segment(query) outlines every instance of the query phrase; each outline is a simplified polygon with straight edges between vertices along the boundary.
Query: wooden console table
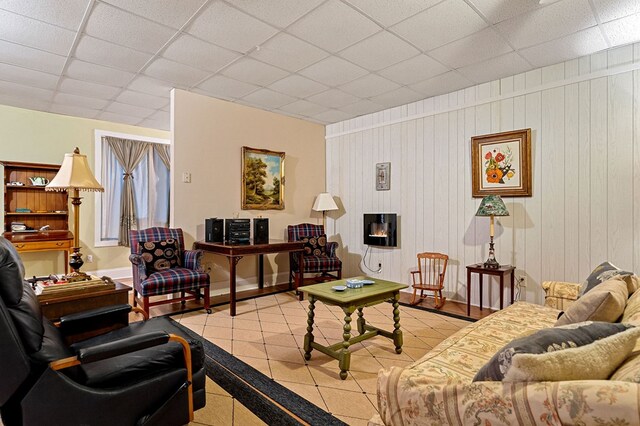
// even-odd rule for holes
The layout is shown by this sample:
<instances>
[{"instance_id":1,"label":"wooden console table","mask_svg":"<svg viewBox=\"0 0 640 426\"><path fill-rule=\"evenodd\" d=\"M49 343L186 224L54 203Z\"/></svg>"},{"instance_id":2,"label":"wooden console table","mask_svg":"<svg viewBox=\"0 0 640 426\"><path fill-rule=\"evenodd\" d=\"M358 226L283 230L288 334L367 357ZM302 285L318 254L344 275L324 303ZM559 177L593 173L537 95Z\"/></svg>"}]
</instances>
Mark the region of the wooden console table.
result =
<instances>
[{"instance_id":1,"label":"wooden console table","mask_svg":"<svg viewBox=\"0 0 640 426\"><path fill-rule=\"evenodd\" d=\"M504 287L504 282L505 276L510 276L511 298L511 304L513 304L514 298L514 275L515 267L510 265L502 265L498 268L485 268L483 264L474 264L466 266L467 272L467 316L470 316L471 298L471 274L476 272L479 276L479 307L482 311L483 287L483 275L498 276L500 285L500 309L503 309Z\"/></svg>"},{"instance_id":2,"label":"wooden console table","mask_svg":"<svg viewBox=\"0 0 640 426\"><path fill-rule=\"evenodd\" d=\"M73 242L73 233L67 230L54 230L50 231L27 233L21 233L5 232L2 236L11 242L19 253L27 252L62 251L66 252L65 263L65 274L69 273L68 261Z\"/></svg>"},{"instance_id":3,"label":"wooden console table","mask_svg":"<svg viewBox=\"0 0 640 426\"><path fill-rule=\"evenodd\" d=\"M215 254L227 257L229 264L230 273L229 280L230 304L230 316L236 316L236 265L244 256L251 255L258 255L258 285L261 290L264 286L264 278L263 274L264 264L264 254L287 252L297 252L299 264L302 264L303 256L304 243L298 241L290 242L273 240L265 244L233 244L198 241L194 243L194 248ZM297 289L302 284L297 278L294 286Z\"/></svg>"}]
</instances>

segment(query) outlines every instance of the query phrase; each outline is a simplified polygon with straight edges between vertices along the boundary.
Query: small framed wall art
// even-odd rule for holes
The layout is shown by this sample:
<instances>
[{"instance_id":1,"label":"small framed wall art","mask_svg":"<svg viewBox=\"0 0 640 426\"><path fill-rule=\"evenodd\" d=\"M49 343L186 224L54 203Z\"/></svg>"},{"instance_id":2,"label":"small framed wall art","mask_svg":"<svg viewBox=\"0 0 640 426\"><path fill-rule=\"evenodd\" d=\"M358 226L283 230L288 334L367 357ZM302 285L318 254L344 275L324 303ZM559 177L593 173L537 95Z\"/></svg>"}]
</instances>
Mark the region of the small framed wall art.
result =
<instances>
[{"instance_id":1,"label":"small framed wall art","mask_svg":"<svg viewBox=\"0 0 640 426\"><path fill-rule=\"evenodd\" d=\"M242 147L242 209L247 210L266 210L270 209L279 210L284 210L284 165L285 153L260 149L246 147Z\"/></svg>"},{"instance_id":2,"label":"small framed wall art","mask_svg":"<svg viewBox=\"0 0 640 426\"><path fill-rule=\"evenodd\" d=\"M519 130L471 137L472 187L472 197L483 197L487 195L499 195L503 197L532 196L531 173L531 128Z\"/></svg>"},{"instance_id":3,"label":"small framed wall art","mask_svg":"<svg viewBox=\"0 0 640 426\"><path fill-rule=\"evenodd\" d=\"M383 163L376 163L376 191L390 190L390 162Z\"/></svg>"}]
</instances>

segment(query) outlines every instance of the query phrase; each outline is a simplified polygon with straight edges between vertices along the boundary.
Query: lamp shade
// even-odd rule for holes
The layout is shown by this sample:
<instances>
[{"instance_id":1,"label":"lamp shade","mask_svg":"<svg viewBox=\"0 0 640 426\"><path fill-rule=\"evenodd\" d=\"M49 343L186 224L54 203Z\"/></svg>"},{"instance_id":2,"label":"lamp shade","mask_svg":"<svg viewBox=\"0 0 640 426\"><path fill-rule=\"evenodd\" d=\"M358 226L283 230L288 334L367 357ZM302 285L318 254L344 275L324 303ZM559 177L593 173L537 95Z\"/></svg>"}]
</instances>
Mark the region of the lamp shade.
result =
<instances>
[{"instance_id":1,"label":"lamp shade","mask_svg":"<svg viewBox=\"0 0 640 426\"><path fill-rule=\"evenodd\" d=\"M509 216L509 212L506 207L502 199L499 195L488 195L483 198L477 211L475 216Z\"/></svg>"},{"instance_id":2,"label":"lamp shade","mask_svg":"<svg viewBox=\"0 0 640 426\"><path fill-rule=\"evenodd\" d=\"M95 178L88 164L86 155L81 155L77 146L73 153L66 153L61 166L58 172L45 189L51 191L69 191L75 189L82 191L96 191L103 192L104 188L100 184Z\"/></svg>"},{"instance_id":3,"label":"lamp shade","mask_svg":"<svg viewBox=\"0 0 640 426\"><path fill-rule=\"evenodd\" d=\"M330 194L325 192L326 193L320 193L316 198L312 210L317 211L323 211L338 210L338 207Z\"/></svg>"}]
</instances>

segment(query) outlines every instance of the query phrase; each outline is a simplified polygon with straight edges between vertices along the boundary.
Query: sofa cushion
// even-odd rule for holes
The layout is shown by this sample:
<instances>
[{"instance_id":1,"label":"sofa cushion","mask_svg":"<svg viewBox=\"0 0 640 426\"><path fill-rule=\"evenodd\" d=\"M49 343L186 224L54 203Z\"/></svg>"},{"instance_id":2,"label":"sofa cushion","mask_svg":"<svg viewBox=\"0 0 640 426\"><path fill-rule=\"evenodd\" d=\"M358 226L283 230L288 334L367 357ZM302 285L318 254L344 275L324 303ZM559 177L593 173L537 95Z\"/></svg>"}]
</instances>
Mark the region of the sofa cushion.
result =
<instances>
[{"instance_id":1,"label":"sofa cushion","mask_svg":"<svg viewBox=\"0 0 640 426\"><path fill-rule=\"evenodd\" d=\"M499 380L511 382L520 381L560 381L564 380L605 379L621 364L633 349L640 334L640 328L633 327L618 323L594 322L586 322L566 326L543 329L529 336L516 339L497 352L486 365L482 367L474 377L474 381L484 381Z\"/></svg>"},{"instance_id":2,"label":"sofa cushion","mask_svg":"<svg viewBox=\"0 0 640 426\"><path fill-rule=\"evenodd\" d=\"M639 351L626 359L617 369L611 376L609 380L621 381L625 381L637 383L640 383L640 351Z\"/></svg>"},{"instance_id":3,"label":"sofa cushion","mask_svg":"<svg viewBox=\"0 0 640 426\"><path fill-rule=\"evenodd\" d=\"M635 325L640 327L640 291L637 291L631 295L627 301L622 317L621 322Z\"/></svg>"},{"instance_id":4,"label":"sofa cushion","mask_svg":"<svg viewBox=\"0 0 640 426\"><path fill-rule=\"evenodd\" d=\"M176 239L165 239L167 240L140 242L140 254L145 263L147 275L150 275L155 272L169 269L181 266L179 248L178 243Z\"/></svg>"},{"instance_id":5,"label":"sofa cushion","mask_svg":"<svg viewBox=\"0 0 640 426\"><path fill-rule=\"evenodd\" d=\"M615 322L623 314L628 297L627 285L622 278L618 276L614 277L595 287L590 291L582 296L574 303L568 307L555 324L556 326L577 323L585 321L596 321Z\"/></svg>"},{"instance_id":6,"label":"sofa cushion","mask_svg":"<svg viewBox=\"0 0 640 426\"><path fill-rule=\"evenodd\" d=\"M618 268L609 262L603 262L595 268L583 283L580 290L580 294L581 296L588 292L598 285L606 281L615 276L619 276L624 277L628 287L628 293L631 294L637 290L640 284L639 278L632 273L634 272L625 271Z\"/></svg>"}]
</instances>

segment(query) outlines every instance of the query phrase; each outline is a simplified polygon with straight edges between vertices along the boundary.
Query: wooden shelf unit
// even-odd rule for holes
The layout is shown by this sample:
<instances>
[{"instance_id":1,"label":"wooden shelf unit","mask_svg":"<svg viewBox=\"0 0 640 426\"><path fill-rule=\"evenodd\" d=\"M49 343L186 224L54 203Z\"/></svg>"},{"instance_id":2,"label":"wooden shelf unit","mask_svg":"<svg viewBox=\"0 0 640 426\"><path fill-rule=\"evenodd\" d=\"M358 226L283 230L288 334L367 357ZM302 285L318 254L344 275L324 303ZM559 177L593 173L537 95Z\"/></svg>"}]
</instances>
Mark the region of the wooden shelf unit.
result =
<instances>
[{"instance_id":1,"label":"wooden shelf unit","mask_svg":"<svg viewBox=\"0 0 640 426\"><path fill-rule=\"evenodd\" d=\"M39 176L52 180L59 170L61 165L3 161L1 163L4 167L4 232L11 232L11 222L20 222L33 229L39 229L48 224L50 230L68 230L68 192L45 191L44 186L33 186L29 178ZM20 208L28 209L32 212L15 212ZM11 185L10 182L19 182L24 185Z\"/></svg>"}]
</instances>

